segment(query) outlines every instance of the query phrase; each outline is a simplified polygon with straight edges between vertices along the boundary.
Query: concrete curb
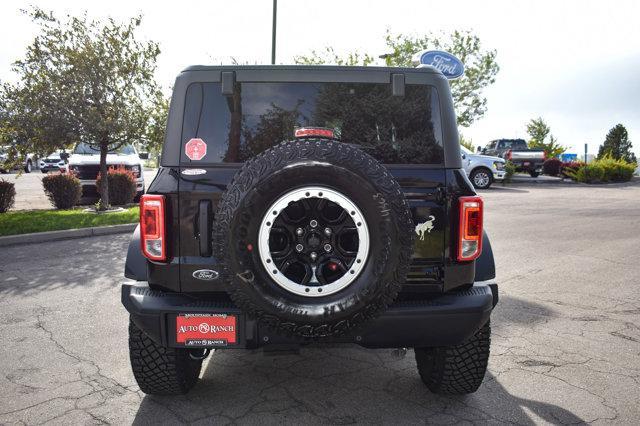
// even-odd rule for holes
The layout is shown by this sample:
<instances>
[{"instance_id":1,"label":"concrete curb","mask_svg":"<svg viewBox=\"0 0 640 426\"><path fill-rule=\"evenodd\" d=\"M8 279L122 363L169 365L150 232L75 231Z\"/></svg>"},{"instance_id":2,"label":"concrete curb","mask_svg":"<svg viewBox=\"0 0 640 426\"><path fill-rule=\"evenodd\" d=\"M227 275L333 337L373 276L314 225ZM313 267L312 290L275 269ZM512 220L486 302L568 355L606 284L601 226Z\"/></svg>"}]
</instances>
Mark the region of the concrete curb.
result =
<instances>
[{"instance_id":1,"label":"concrete curb","mask_svg":"<svg viewBox=\"0 0 640 426\"><path fill-rule=\"evenodd\" d=\"M547 185L570 186L585 186L597 188L600 187L608 187L613 188L630 186L634 186L640 184L640 178L635 176L630 181L624 182L587 183L577 182L570 179L540 179L533 178L528 181L526 177L520 178L520 177L506 184L505 186L528 186ZM502 185L502 182L496 182L497 184Z\"/></svg>"},{"instance_id":2,"label":"concrete curb","mask_svg":"<svg viewBox=\"0 0 640 426\"><path fill-rule=\"evenodd\" d=\"M97 236L114 234L127 233L133 232L138 223L125 224L96 227L44 232L24 234L15 235L0 237L0 247L15 245L38 243L61 240Z\"/></svg>"},{"instance_id":3,"label":"concrete curb","mask_svg":"<svg viewBox=\"0 0 640 426\"><path fill-rule=\"evenodd\" d=\"M570 186L575 185L580 183L567 179L563 180L558 178L548 179L542 179L526 177L518 177L505 185L565 185Z\"/></svg>"}]
</instances>

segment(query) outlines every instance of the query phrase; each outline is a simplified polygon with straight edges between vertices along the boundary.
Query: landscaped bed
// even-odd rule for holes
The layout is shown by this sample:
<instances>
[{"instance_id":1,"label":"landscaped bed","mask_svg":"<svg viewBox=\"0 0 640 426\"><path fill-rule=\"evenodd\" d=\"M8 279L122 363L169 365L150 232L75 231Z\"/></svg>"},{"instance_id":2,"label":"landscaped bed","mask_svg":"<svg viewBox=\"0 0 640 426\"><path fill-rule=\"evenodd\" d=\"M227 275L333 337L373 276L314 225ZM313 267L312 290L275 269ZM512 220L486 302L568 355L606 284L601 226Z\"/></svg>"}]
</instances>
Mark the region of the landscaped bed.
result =
<instances>
[{"instance_id":1,"label":"landscaped bed","mask_svg":"<svg viewBox=\"0 0 640 426\"><path fill-rule=\"evenodd\" d=\"M139 218L139 210L138 206L126 208L124 211L118 212L97 214L93 213L85 212L83 208L77 208L69 210L45 210L11 211L4 213L0 215L0 236L15 235L20 234L91 227L133 223L137 222Z\"/></svg>"}]
</instances>

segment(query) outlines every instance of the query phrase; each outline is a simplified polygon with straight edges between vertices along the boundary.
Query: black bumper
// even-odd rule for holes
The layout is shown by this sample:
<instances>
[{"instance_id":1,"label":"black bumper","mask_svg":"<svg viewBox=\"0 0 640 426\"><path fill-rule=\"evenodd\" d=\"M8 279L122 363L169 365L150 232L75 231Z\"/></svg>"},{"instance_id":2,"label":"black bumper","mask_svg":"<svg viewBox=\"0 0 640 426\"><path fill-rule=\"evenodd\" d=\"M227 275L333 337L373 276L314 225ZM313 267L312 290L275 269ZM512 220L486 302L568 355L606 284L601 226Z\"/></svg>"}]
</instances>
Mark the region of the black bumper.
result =
<instances>
[{"instance_id":1,"label":"black bumper","mask_svg":"<svg viewBox=\"0 0 640 426\"><path fill-rule=\"evenodd\" d=\"M377 318L344 336L322 341L329 343L355 343L365 347L381 348L447 346L459 344L476 332L488 319L498 300L498 286L492 282L475 283L469 290L451 292L426 299L396 302ZM135 324L154 340L163 346L180 347L176 342L176 315L181 314L213 314L217 313L236 315L238 319L238 343L226 348L255 348L271 345L287 345L309 343L303 339L281 336L247 317L229 300L196 298L185 294L151 290L143 281L132 284L122 284L122 302Z\"/></svg>"}]
</instances>

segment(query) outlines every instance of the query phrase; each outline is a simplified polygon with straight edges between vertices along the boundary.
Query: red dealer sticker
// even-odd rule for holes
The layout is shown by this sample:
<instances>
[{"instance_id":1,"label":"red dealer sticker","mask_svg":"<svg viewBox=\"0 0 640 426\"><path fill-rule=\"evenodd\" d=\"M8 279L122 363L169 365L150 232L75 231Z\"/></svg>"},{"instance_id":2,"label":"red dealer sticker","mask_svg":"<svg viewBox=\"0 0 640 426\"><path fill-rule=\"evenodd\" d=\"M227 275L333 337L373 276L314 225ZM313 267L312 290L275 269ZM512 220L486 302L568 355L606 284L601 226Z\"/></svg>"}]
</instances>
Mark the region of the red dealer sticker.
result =
<instances>
[{"instance_id":1,"label":"red dealer sticker","mask_svg":"<svg viewBox=\"0 0 640 426\"><path fill-rule=\"evenodd\" d=\"M207 145L202 139L198 138L191 138L185 145L185 153L190 160L194 161L198 161L205 157L207 152Z\"/></svg>"},{"instance_id":2,"label":"red dealer sticker","mask_svg":"<svg viewBox=\"0 0 640 426\"><path fill-rule=\"evenodd\" d=\"M224 346L237 343L237 319L235 315L219 314L181 314L176 317L176 342L188 346Z\"/></svg>"}]
</instances>

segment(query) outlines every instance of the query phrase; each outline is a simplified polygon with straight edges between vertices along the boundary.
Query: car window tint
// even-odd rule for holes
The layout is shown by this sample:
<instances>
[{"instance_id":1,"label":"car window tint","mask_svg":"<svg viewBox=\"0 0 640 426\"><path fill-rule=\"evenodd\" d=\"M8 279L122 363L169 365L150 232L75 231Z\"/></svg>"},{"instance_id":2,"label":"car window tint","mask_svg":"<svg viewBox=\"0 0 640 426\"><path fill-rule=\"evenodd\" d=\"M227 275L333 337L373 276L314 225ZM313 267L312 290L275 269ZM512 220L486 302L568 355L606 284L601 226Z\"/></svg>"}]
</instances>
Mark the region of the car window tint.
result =
<instances>
[{"instance_id":1,"label":"car window tint","mask_svg":"<svg viewBox=\"0 0 640 426\"><path fill-rule=\"evenodd\" d=\"M383 163L410 163L441 164L443 160L442 130L438 94L434 87L423 85L406 85L404 97L392 96L390 84L340 83L236 83L233 95L223 97L219 83L193 83L187 90L183 124L181 162L191 163L185 152L184 144L193 138L201 138L207 145L207 154L201 161L211 163L226 162L235 163L244 161L283 141L292 140L295 128L309 126L333 129L343 142L357 144Z\"/></svg>"}]
</instances>

